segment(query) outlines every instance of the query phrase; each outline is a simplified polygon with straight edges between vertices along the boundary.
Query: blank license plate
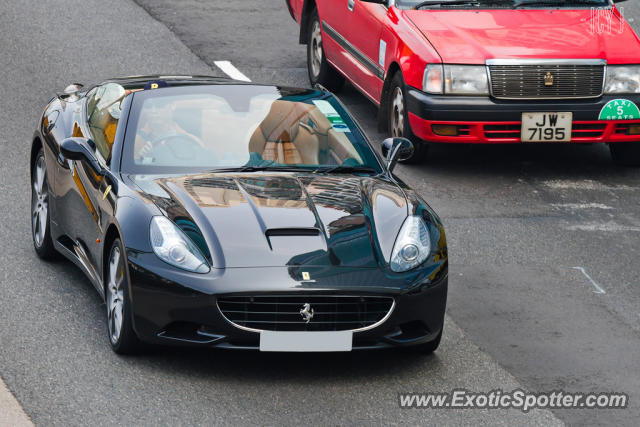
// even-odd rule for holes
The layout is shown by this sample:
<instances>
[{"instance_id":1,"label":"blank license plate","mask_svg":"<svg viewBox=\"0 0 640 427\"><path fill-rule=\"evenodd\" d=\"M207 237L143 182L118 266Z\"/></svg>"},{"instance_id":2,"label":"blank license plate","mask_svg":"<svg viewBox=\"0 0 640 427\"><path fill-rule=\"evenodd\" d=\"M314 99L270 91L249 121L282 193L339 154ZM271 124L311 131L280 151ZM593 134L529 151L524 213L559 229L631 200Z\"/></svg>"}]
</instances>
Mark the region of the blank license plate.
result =
<instances>
[{"instance_id":1,"label":"blank license plate","mask_svg":"<svg viewBox=\"0 0 640 427\"><path fill-rule=\"evenodd\" d=\"M572 126L572 112L561 112L557 113L522 113L521 142L568 142L571 140Z\"/></svg>"},{"instance_id":2,"label":"blank license plate","mask_svg":"<svg viewBox=\"0 0 640 427\"><path fill-rule=\"evenodd\" d=\"M352 331L325 331L318 332L288 331L284 332L272 331L260 331L260 351L271 352L331 352L352 351L352 339L353 335Z\"/></svg>"}]
</instances>

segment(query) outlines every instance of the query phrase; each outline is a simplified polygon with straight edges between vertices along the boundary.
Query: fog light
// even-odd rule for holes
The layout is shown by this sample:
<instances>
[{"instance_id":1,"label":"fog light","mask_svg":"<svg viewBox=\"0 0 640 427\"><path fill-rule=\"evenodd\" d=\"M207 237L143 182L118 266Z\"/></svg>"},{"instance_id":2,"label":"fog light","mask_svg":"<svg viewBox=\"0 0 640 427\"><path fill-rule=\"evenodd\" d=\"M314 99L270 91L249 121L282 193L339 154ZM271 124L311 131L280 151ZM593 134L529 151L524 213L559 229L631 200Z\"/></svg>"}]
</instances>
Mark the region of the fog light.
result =
<instances>
[{"instance_id":1,"label":"fog light","mask_svg":"<svg viewBox=\"0 0 640 427\"><path fill-rule=\"evenodd\" d=\"M434 124L433 126L432 124L432 130L434 134L442 136L457 136L458 134L458 126L454 125L438 125Z\"/></svg>"},{"instance_id":2,"label":"fog light","mask_svg":"<svg viewBox=\"0 0 640 427\"><path fill-rule=\"evenodd\" d=\"M638 125L630 125L628 130L628 134L633 135L639 135L640 133L640 124L636 124Z\"/></svg>"}]
</instances>

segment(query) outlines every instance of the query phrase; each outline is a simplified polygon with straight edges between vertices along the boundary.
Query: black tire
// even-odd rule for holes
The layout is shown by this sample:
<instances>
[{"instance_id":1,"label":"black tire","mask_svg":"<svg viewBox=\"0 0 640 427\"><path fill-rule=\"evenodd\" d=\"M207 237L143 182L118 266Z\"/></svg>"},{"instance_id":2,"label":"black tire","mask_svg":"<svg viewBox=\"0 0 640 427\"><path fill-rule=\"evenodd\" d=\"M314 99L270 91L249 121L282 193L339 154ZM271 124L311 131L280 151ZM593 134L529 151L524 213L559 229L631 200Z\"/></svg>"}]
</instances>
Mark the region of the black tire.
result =
<instances>
[{"instance_id":1,"label":"black tire","mask_svg":"<svg viewBox=\"0 0 640 427\"><path fill-rule=\"evenodd\" d=\"M322 43L321 26L317 10L315 7L311 14L307 30L308 34L307 53L307 64L309 79L312 87L316 84L320 84L330 91L335 92L339 92L344 85L345 79L339 72L330 65L326 59Z\"/></svg>"},{"instance_id":2,"label":"black tire","mask_svg":"<svg viewBox=\"0 0 640 427\"><path fill-rule=\"evenodd\" d=\"M123 355L138 353L142 349L142 345L133 328L133 319L132 306L129 293L130 289L126 267L126 254L120 239L115 239L110 248L108 254L107 262L105 266L105 299L107 311L107 329L109 341L114 352ZM121 323L116 333L116 322ZM118 259L114 262L116 251Z\"/></svg>"},{"instance_id":3,"label":"black tire","mask_svg":"<svg viewBox=\"0 0 640 427\"><path fill-rule=\"evenodd\" d=\"M427 355L431 354L436 351L440 344L442 336L442 329L435 339L429 342L415 346L413 349L417 352L422 354Z\"/></svg>"},{"instance_id":4,"label":"black tire","mask_svg":"<svg viewBox=\"0 0 640 427\"><path fill-rule=\"evenodd\" d=\"M50 260L56 259L58 254L55 248L51 237L50 222L49 184L44 153L43 149L41 148L35 158L31 168L31 218L32 237L34 248L37 254L41 259Z\"/></svg>"},{"instance_id":5,"label":"black tire","mask_svg":"<svg viewBox=\"0 0 640 427\"><path fill-rule=\"evenodd\" d=\"M393 76L390 84L386 102L387 122L389 131L392 137L403 137L411 140L414 145L414 153L410 158L400 161L401 163L414 164L423 162L427 159L429 144L414 135L411 129L408 116L407 104L406 87L401 72L397 71Z\"/></svg>"},{"instance_id":6,"label":"black tire","mask_svg":"<svg viewBox=\"0 0 640 427\"><path fill-rule=\"evenodd\" d=\"M636 167L640 167L640 142L622 142L620 143L610 143L609 146L612 158L615 164L625 166Z\"/></svg>"}]
</instances>

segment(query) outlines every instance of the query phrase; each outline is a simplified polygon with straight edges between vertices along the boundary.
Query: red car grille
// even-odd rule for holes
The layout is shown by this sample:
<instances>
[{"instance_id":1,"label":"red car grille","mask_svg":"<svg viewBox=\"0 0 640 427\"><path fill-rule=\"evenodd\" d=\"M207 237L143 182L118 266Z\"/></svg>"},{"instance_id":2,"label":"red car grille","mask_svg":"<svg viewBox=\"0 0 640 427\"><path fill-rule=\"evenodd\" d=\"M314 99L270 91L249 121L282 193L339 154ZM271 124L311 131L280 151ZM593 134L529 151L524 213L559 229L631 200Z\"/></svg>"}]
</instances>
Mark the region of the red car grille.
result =
<instances>
[{"instance_id":1,"label":"red car grille","mask_svg":"<svg viewBox=\"0 0 640 427\"><path fill-rule=\"evenodd\" d=\"M552 64L541 64L537 65L489 65L492 94L495 98L510 99L545 99L568 98L591 98L598 97L603 93L604 74L605 70L603 65L588 65L568 64L564 65ZM549 86L544 82L547 75L553 77L553 84Z\"/></svg>"},{"instance_id":2,"label":"red car grille","mask_svg":"<svg viewBox=\"0 0 640 427\"><path fill-rule=\"evenodd\" d=\"M470 126L460 125L458 127L458 136L468 136L470 133Z\"/></svg>"},{"instance_id":3,"label":"red car grille","mask_svg":"<svg viewBox=\"0 0 640 427\"><path fill-rule=\"evenodd\" d=\"M521 138L521 123L512 123L514 124L494 125L483 125L484 136L488 139L515 138ZM572 128L572 139L579 138L601 138L606 130L607 123L586 123L574 122ZM627 129L623 129L621 133L625 133Z\"/></svg>"},{"instance_id":4,"label":"red car grille","mask_svg":"<svg viewBox=\"0 0 640 427\"><path fill-rule=\"evenodd\" d=\"M631 124L618 123L617 125L616 123L615 131L614 131L616 134L627 135L631 129ZM632 125L639 126L637 125L639 124L635 123Z\"/></svg>"},{"instance_id":5,"label":"red car grille","mask_svg":"<svg viewBox=\"0 0 640 427\"><path fill-rule=\"evenodd\" d=\"M520 124L507 124L505 125L485 125L484 128L485 137L489 139L496 138L520 138L521 126Z\"/></svg>"},{"instance_id":6,"label":"red car grille","mask_svg":"<svg viewBox=\"0 0 640 427\"><path fill-rule=\"evenodd\" d=\"M572 138L581 137L599 138L602 137L606 129L607 125L606 123L574 123L572 129Z\"/></svg>"}]
</instances>

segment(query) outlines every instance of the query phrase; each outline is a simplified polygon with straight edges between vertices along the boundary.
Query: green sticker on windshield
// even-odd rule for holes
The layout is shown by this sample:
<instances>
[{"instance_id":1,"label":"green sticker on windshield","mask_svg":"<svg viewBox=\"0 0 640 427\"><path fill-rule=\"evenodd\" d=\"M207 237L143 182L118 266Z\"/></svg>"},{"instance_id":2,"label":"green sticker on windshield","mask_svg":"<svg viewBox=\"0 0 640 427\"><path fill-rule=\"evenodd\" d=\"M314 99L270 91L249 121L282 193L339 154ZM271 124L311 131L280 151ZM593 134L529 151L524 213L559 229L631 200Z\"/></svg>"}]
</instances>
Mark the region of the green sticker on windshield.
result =
<instances>
[{"instance_id":1,"label":"green sticker on windshield","mask_svg":"<svg viewBox=\"0 0 640 427\"><path fill-rule=\"evenodd\" d=\"M599 120L631 120L640 119L640 111L637 105L633 101L622 99L617 99L608 102L602 109L599 116Z\"/></svg>"},{"instance_id":2,"label":"green sticker on windshield","mask_svg":"<svg viewBox=\"0 0 640 427\"><path fill-rule=\"evenodd\" d=\"M350 130L342 118L332 105L328 101L322 100L314 100L312 101L321 112L325 115L332 125L333 129L339 132L350 132Z\"/></svg>"}]
</instances>

